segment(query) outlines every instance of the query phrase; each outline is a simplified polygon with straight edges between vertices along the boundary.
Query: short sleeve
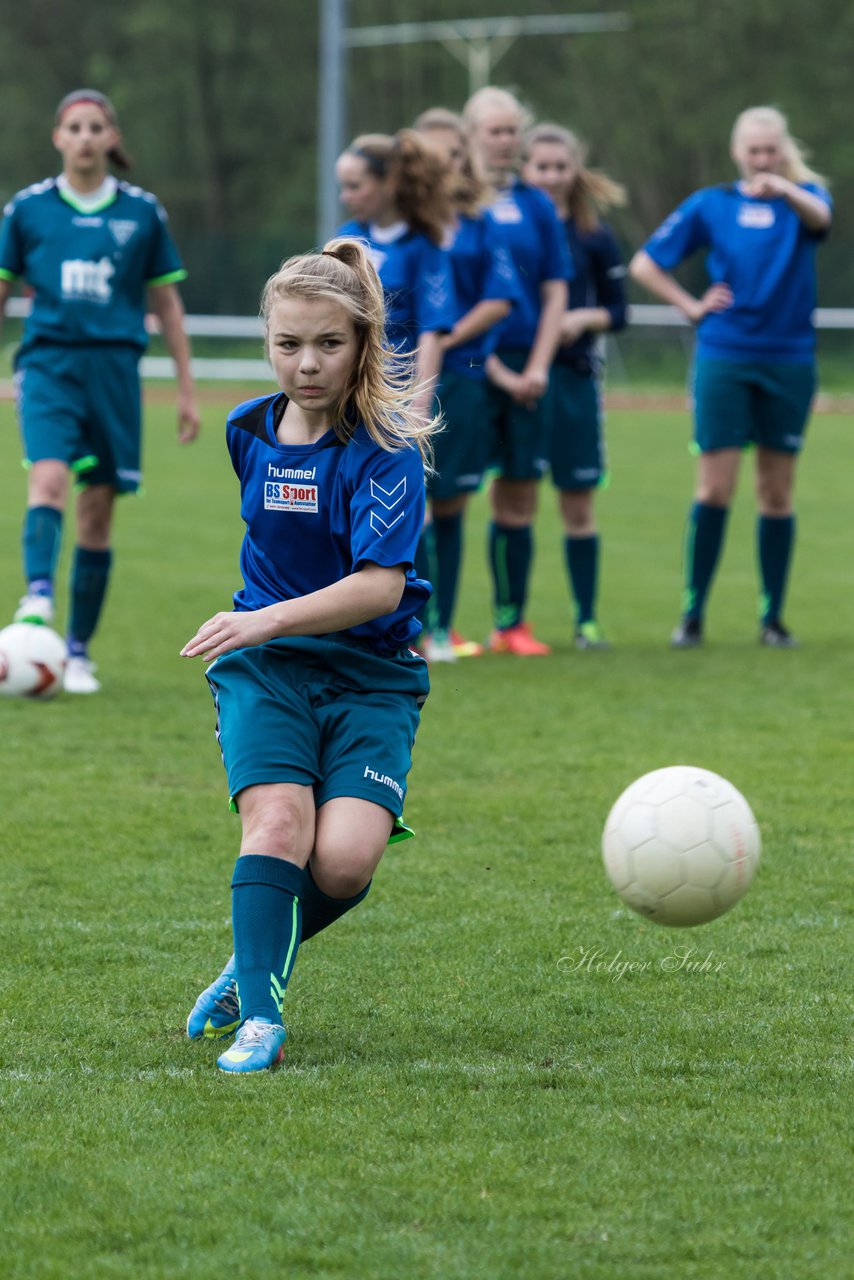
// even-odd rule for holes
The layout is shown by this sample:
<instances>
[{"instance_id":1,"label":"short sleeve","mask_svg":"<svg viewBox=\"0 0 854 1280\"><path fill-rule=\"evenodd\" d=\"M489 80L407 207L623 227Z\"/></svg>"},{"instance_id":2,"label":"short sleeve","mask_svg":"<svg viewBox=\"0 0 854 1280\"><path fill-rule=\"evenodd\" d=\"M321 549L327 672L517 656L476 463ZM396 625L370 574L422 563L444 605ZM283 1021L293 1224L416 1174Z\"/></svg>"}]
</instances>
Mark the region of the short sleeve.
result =
<instances>
[{"instance_id":1,"label":"short sleeve","mask_svg":"<svg viewBox=\"0 0 854 1280\"><path fill-rule=\"evenodd\" d=\"M421 243L421 251L415 258L416 279L413 283L416 302L416 321L418 333L431 332L450 332L456 320L456 303L450 256L444 249L425 239Z\"/></svg>"},{"instance_id":2,"label":"short sleeve","mask_svg":"<svg viewBox=\"0 0 854 1280\"><path fill-rule=\"evenodd\" d=\"M704 215L705 193L700 191L687 198L657 229L643 247L648 256L662 269L671 270L696 251L711 244Z\"/></svg>"},{"instance_id":3,"label":"short sleeve","mask_svg":"<svg viewBox=\"0 0 854 1280\"><path fill-rule=\"evenodd\" d=\"M360 466L355 489L350 499L350 540L353 573L369 561L384 567L414 565L415 553L421 535L425 508L424 465L416 448L408 446L392 451L371 447L369 456Z\"/></svg>"},{"instance_id":4,"label":"short sleeve","mask_svg":"<svg viewBox=\"0 0 854 1280\"><path fill-rule=\"evenodd\" d=\"M521 290L515 266L499 225L490 217L484 216L481 221L483 241L484 275L481 292L483 300L507 300L515 303L521 296Z\"/></svg>"},{"instance_id":5,"label":"short sleeve","mask_svg":"<svg viewBox=\"0 0 854 1280\"><path fill-rule=\"evenodd\" d=\"M4 218L0 232L0 279L15 280L25 273L25 263L23 241L21 233L19 207L11 201L4 210Z\"/></svg>"},{"instance_id":6,"label":"short sleeve","mask_svg":"<svg viewBox=\"0 0 854 1280\"><path fill-rule=\"evenodd\" d=\"M154 212L152 216L148 251L145 269L145 281L148 286L154 286L175 283L186 278L187 274L169 231L167 215L159 202L154 202Z\"/></svg>"}]
</instances>

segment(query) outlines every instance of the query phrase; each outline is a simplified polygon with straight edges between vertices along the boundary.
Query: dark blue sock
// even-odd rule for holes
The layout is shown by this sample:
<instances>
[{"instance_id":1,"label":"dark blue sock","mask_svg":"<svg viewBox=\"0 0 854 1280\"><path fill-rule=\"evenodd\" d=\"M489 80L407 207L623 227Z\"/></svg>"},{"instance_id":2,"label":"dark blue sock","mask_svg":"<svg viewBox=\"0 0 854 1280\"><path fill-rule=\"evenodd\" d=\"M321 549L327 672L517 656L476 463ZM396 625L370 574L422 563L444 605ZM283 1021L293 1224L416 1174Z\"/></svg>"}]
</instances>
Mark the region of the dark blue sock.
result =
<instances>
[{"instance_id":1,"label":"dark blue sock","mask_svg":"<svg viewBox=\"0 0 854 1280\"><path fill-rule=\"evenodd\" d=\"M598 578L599 540L598 534L583 536L566 536L564 545L566 561L573 595L576 607L576 621L579 626L594 620Z\"/></svg>"},{"instance_id":2,"label":"dark blue sock","mask_svg":"<svg viewBox=\"0 0 854 1280\"><path fill-rule=\"evenodd\" d=\"M695 502L692 506L686 531L685 554L685 588L683 611L685 617L698 621L702 619L706 600L722 550L728 513L728 509Z\"/></svg>"},{"instance_id":3,"label":"dark blue sock","mask_svg":"<svg viewBox=\"0 0 854 1280\"><path fill-rule=\"evenodd\" d=\"M357 894L347 899L337 899L329 897L318 888L311 873L309 865L306 869L306 875L302 905L302 943L319 933L361 902L367 895L371 886L371 881Z\"/></svg>"},{"instance_id":4,"label":"dark blue sock","mask_svg":"<svg viewBox=\"0 0 854 1280\"><path fill-rule=\"evenodd\" d=\"M47 506L35 506L27 509L24 520L22 538L24 573L27 584L47 595L53 580L60 547L63 517L61 510Z\"/></svg>"},{"instance_id":5,"label":"dark blue sock","mask_svg":"<svg viewBox=\"0 0 854 1280\"><path fill-rule=\"evenodd\" d=\"M422 528L414 559L414 566L417 578L430 582L434 589L434 594L416 615L427 633L435 628L435 590L437 578L434 531L431 523Z\"/></svg>"},{"instance_id":6,"label":"dark blue sock","mask_svg":"<svg viewBox=\"0 0 854 1280\"><path fill-rule=\"evenodd\" d=\"M761 617L764 625L781 619L789 569L793 550L795 530L795 515L776 517L760 515L757 524L757 542L763 593L761 603Z\"/></svg>"},{"instance_id":7,"label":"dark blue sock","mask_svg":"<svg viewBox=\"0 0 854 1280\"><path fill-rule=\"evenodd\" d=\"M88 643L95 631L103 607L112 564L112 552L108 550L90 550L76 546L72 566L70 596L69 650L85 653Z\"/></svg>"},{"instance_id":8,"label":"dark blue sock","mask_svg":"<svg viewBox=\"0 0 854 1280\"><path fill-rule=\"evenodd\" d=\"M302 917L301 902L306 880L305 872L293 863L280 858L251 854L238 857L232 880L232 914L238 990L242 1020L258 1018L282 1024L282 1004L301 938Z\"/></svg>"},{"instance_id":9,"label":"dark blue sock","mask_svg":"<svg viewBox=\"0 0 854 1280\"><path fill-rule=\"evenodd\" d=\"M436 573L436 595L437 627L444 631L450 631L456 602L462 557L462 530L463 524L462 511L451 515L435 516L433 525L435 545Z\"/></svg>"},{"instance_id":10,"label":"dark blue sock","mask_svg":"<svg viewBox=\"0 0 854 1280\"><path fill-rule=\"evenodd\" d=\"M519 623L523 618L527 595L528 582L533 556L533 531L531 527L520 528L501 526L493 522L490 526L489 539L489 555L493 578L495 624L500 629L507 629Z\"/></svg>"}]
</instances>

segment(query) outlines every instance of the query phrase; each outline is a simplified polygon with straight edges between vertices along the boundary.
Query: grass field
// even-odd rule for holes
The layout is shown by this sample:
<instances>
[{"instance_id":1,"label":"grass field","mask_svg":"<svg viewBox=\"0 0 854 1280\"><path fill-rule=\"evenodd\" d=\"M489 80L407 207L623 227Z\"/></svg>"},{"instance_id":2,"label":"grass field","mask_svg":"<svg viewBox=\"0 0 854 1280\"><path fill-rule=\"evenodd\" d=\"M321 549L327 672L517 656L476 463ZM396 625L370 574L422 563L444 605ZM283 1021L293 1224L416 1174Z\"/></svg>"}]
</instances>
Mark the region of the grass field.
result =
<instances>
[{"instance_id":1,"label":"grass field","mask_svg":"<svg viewBox=\"0 0 854 1280\"><path fill-rule=\"evenodd\" d=\"M262 1078L228 1078L215 1071L216 1045L188 1043L182 1028L190 1004L230 952L228 880L237 846L201 668L176 656L200 620L230 602L241 532L218 408L209 408L199 445L179 451L169 409L149 409L147 495L120 510L116 579L96 652L105 689L98 698L0 704L3 877L0 1199L4 1280L278 1276L322 1280L792 1280L851 1276L850 1203L850 937L843 916L851 895L854 611L849 420L816 417L800 477L801 532L788 616L804 647L779 653L757 647L751 501L745 487L734 513L703 652L671 653L665 641L678 611L681 531L691 483L684 414L613 413L609 425L613 482L600 505L605 550L602 619L616 646L610 654L575 653L552 494L544 490L531 616L556 653L547 661L486 658L437 669L416 752L408 814L420 838L388 854L365 906L301 951L287 1001L287 1066ZM751 894L728 916L695 931L662 930L623 910L604 879L597 842L613 799L640 772L678 761L726 774L751 800L764 836L763 864ZM11 405L0 404L0 579L8 615L19 593L18 536L23 486ZM488 590L482 562L484 504L472 508L461 629L481 637L488 628ZM602 964L616 958L649 966L619 979Z\"/></svg>"}]
</instances>

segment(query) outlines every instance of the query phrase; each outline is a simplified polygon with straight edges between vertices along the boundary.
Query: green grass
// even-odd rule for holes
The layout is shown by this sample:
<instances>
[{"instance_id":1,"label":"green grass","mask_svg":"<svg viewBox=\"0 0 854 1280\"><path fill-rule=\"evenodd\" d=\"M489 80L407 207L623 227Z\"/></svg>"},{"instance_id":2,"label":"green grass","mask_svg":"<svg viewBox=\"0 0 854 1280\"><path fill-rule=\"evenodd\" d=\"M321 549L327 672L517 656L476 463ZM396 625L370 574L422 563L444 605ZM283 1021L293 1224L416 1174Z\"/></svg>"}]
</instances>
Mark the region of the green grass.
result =
<instances>
[{"instance_id":1,"label":"green grass","mask_svg":"<svg viewBox=\"0 0 854 1280\"><path fill-rule=\"evenodd\" d=\"M645 1280L843 1278L851 1273L845 1233L849 1072L844 915L850 892L854 604L847 421L816 417L799 484L801 531L788 617L804 643L796 653L757 648L751 502L745 490L734 513L703 652L670 653L665 642L678 610L681 532L692 479L684 415L612 413L609 423L613 485L600 499L604 545L603 620L616 645L610 654L575 653L552 493L544 489L531 615L556 654L543 662L487 658L436 669L416 751L408 815L420 838L388 854L365 906L302 951L288 997L287 1066L265 1078L229 1079L215 1071L216 1045L188 1043L181 1031L189 1005L229 952L229 876L237 844L201 669L176 655L199 621L230 601L241 526L216 408L193 450L174 445L171 409L149 408L147 495L120 508L115 581L96 653L105 687L98 698L0 702L0 775L4 848L0 1188L6 1280L275 1276L329 1280ZM696 931L661 930L621 908L602 873L598 841L611 802L638 773L683 761L721 771L748 795L764 833L758 882L734 912ZM18 535L23 490L11 406L0 405L0 569L9 613L19 592ZM482 563L484 503L472 509L461 629L481 637L488 627L488 589ZM672 968L675 948L692 948L706 969ZM616 981L599 960L647 964Z\"/></svg>"}]
</instances>

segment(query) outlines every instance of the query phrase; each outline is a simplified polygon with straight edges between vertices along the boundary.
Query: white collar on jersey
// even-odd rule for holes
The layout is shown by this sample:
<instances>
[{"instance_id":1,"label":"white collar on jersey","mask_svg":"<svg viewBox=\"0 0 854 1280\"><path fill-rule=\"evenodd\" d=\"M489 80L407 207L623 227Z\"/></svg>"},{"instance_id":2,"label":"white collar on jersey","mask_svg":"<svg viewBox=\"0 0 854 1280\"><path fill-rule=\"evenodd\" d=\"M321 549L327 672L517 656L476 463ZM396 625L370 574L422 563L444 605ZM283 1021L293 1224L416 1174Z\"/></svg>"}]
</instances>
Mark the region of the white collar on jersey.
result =
<instances>
[{"instance_id":1,"label":"white collar on jersey","mask_svg":"<svg viewBox=\"0 0 854 1280\"><path fill-rule=\"evenodd\" d=\"M64 173L57 177L57 187L70 198L76 208L84 212L89 212L103 207L115 194L118 186L116 178L112 175L108 175L97 189L91 192L81 193L71 185Z\"/></svg>"},{"instance_id":2,"label":"white collar on jersey","mask_svg":"<svg viewBox=\"0 0 854 1280\"><path fill-rule=\"evenodd\" d=\"M380 244L390 244L403 236L408 230L408 224L402 220L389 226L384 227L380 227L375 224L370 224L369 229L369 234L372 240Z\"/></svg>"}]
</instances>

